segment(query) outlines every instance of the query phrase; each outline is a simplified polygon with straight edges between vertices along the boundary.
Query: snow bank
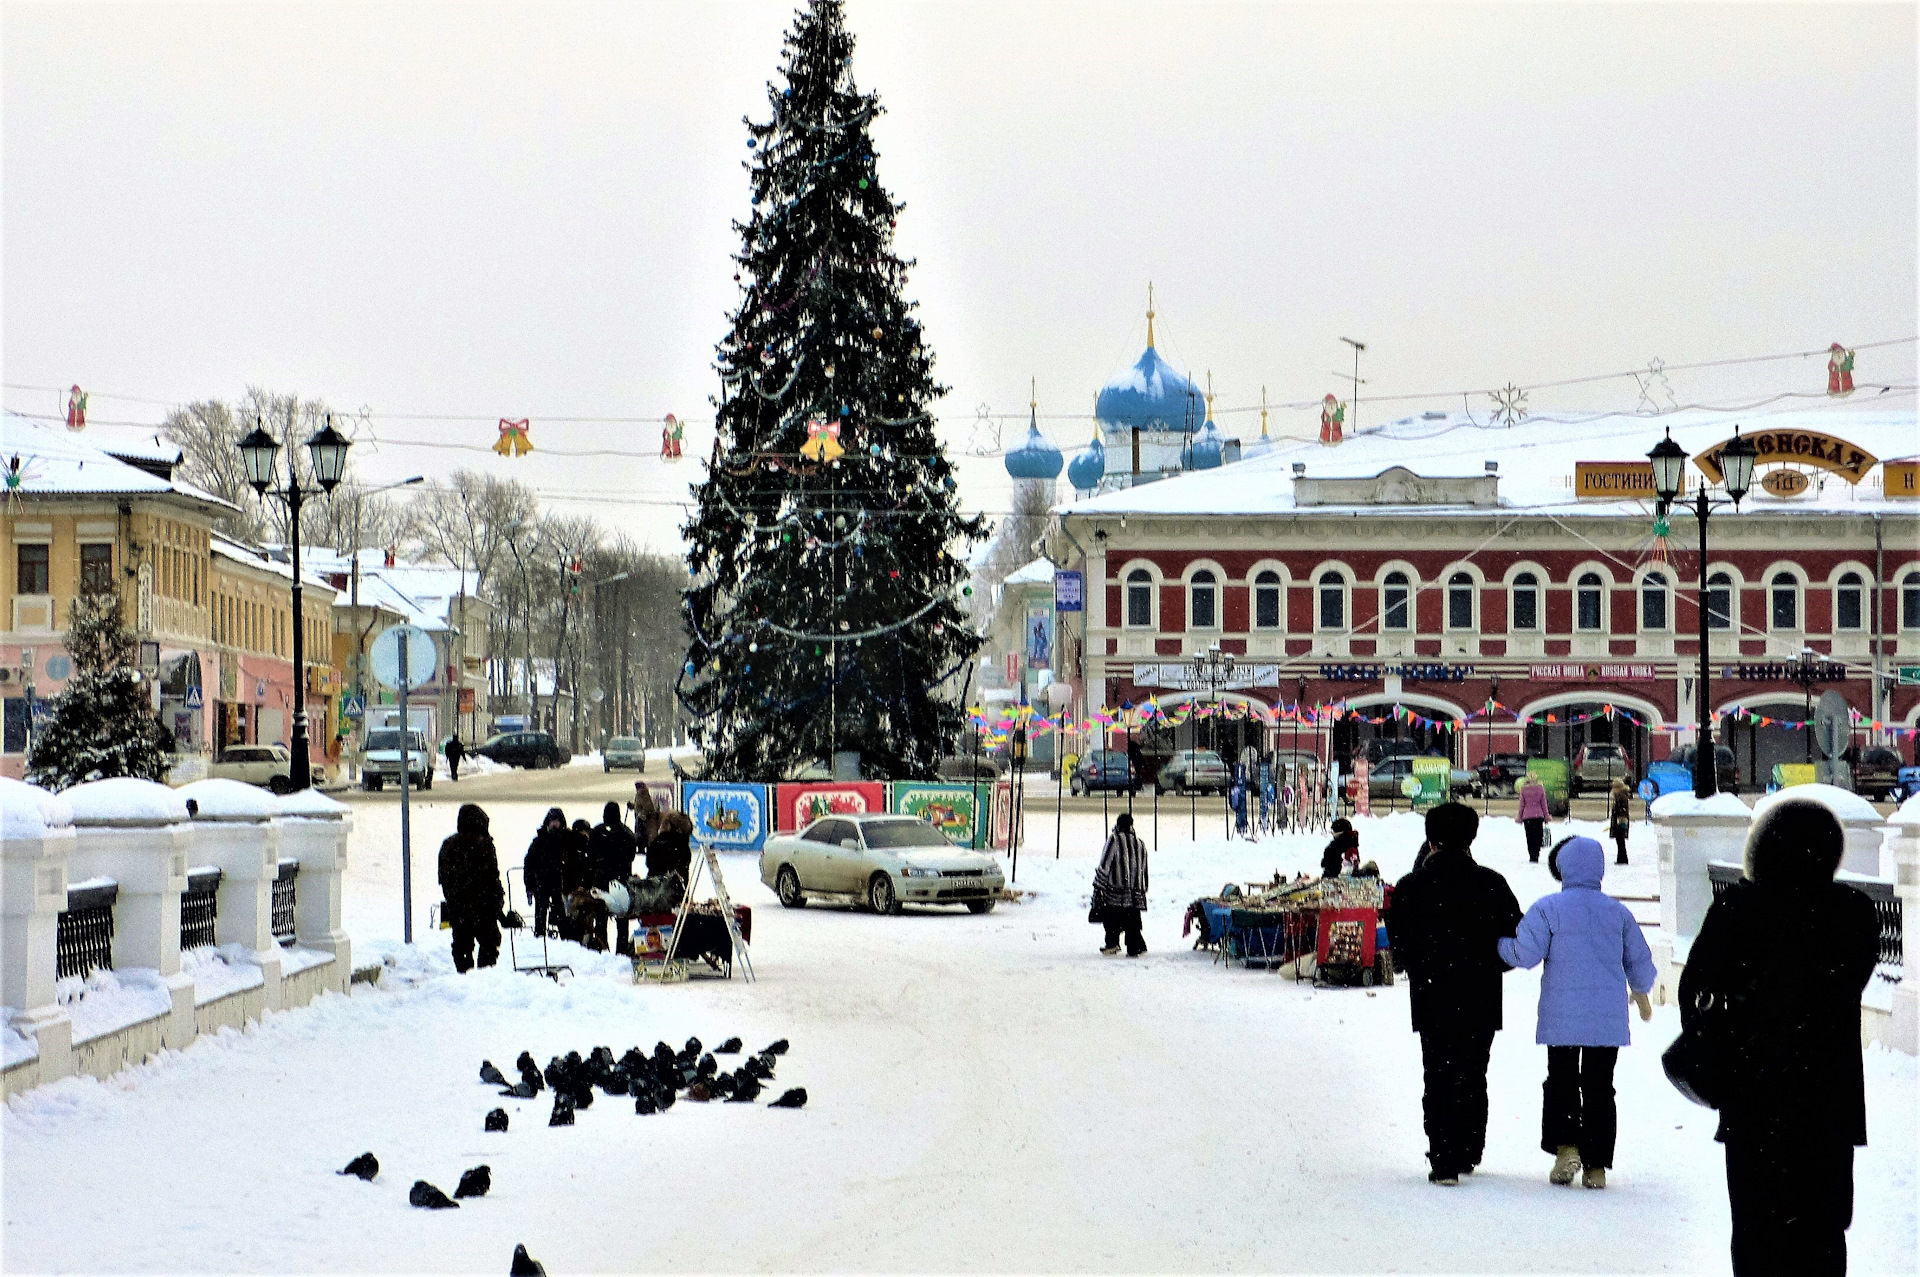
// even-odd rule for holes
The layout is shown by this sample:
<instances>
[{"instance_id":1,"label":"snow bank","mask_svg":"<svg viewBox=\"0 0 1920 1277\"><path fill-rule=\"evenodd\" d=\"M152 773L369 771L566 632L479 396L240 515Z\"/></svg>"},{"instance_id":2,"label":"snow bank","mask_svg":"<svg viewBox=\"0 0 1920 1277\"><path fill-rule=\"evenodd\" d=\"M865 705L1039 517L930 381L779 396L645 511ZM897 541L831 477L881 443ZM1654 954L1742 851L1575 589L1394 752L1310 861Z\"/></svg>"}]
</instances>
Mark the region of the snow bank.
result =
<instances>
[{"instance_id":1,"label":"snow bank","mask_svg":"<svg viewBox=\"0 0 1920 1277\"><path fill-rule=\"evenodd\" d=\"M197 806L196 819L211 821L264 821L278 814L279 804L273 796L259 787L232 779L210 778L181 786L176 791L183 800L193 800Z\"/></svg>"},{"instance_id":2,"label":"snow bank","mask_svg":"<svg viewBox=\"0 0 1920 1277\"><path fill-rule=\"evenodd\" d=\"M323 951L301 948L297 946L288 946L281 949L283 978L290 977L300 972L323 964L332 960L333 954Z\"/></svg>"},{"instance_id":3,"label":"snow bank","mask_svg":"<svg viewBox=\"0 0 1920 1277\"><path fill-rule=\"evenodd\" d=\"M1879 813L1869 801L1854 792L1826 784L1806 784L1785 788L1761 797L1754 804L1753 815L1756 819L1782 802L1798 800L1812 801L1829 809L1842 822L1880 823Z\"/></svg>"},{"instance_id":4,"label":"snow bank","mask_svg":"<svg viewBox=\"0 0 1920 1277\"><path fill-rule=\"evenodd\" d=\"M17 1064L36 1058L38 1053L37 1040L20 1032L13 1024L13 1018L20 1013L15 1007L0 1007L0 1068L10 1068Z\"/></svg>"},{"instance_id":5,"label":"snow bank","mask_svg":"<svg viewBox=\"0 0 1920 1277\"><path fill-rule=\"evenodd\" d=\"M187 821L189 816L181 793L157 782L128 777L118 777L82 783L63 792L72 808L74 825L93 826L161 825Z\"/></svg>"},{"instance_id":6,"label":"snow bank","mask_svg":"<svg viewBox=\"0 0 1920 1277\"><path fill-rule=\"evenodd\" d=\"M1705 800L1698 799L1690 790L1663 795L1652 803L1648 814L1656 821L1690 817L1723 817L1750 819L1754 813L1736 795L1722 791Z\"/></svg>"},{"instance_id":7,"label":"snow bank","mask_svg":"<svg viewBox=\"0 0 1920 1277\"><path fill-rule=\"evenodd\" d=\"M181 970L194 981L196 1005L203 1005L238 992L261 986L264 982L264 974L251 952L237 942L218 946L201 946L183 950L181 956Z\"/></svg>"},{"instance_id":8,"label":"snow bank","mask_svg":"<svg viewBox=\"0 0 1920 1277\"><path fill-rule=\"evenodd\" d=\"M171 996L157 971L147 968L118 971L98 969L86 977L70 976L56 982L56 1002L66 1009L73 1026L72 1039L75 1045L170 1012Z\"/></svg>"},{"instance_id":9,"label":"snow bank","mask_svg":"<svg viewBox=\"0 0 1920 1277\"><path fill-rule=\"evenodd\" d=\"M1904 827L1912 837L1916 827L1920 827L1920 793L1917 793L1904 801L1889 818L1889 823Z\"/></svg>"},{"instance_id":10,"label":"snow bank","mask_svg":"<svg viewBox=\"0 0 1920 1277\"><path fill-rule=\"evenodd\" d=\"M337 820L342 818L351 808L316 789L308 788L275 800L276 811L283 816L317 819Z\"/></svg>"},{"instance_id":11,"label":"snow bank","mask_svg":"<svg viewBox=\"0 0 1920 1277\"><path fill-rule=\"evenodd\" d=\"M66 797L12 778L0 777L0 840L39 838L49 829L69 827L73 822L72 808Z\"/></svg>"}]
</instances>

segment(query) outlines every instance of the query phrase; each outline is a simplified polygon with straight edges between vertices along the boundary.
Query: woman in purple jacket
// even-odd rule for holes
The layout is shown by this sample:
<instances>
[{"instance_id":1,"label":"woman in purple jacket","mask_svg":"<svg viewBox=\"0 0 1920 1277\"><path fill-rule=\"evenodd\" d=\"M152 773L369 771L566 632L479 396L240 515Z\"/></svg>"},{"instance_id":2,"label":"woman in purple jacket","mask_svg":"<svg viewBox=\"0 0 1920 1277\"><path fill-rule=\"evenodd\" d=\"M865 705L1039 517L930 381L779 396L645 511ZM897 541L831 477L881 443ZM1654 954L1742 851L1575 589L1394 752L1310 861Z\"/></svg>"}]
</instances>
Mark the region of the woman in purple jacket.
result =
<instances>
[{"instance_id":1,"label":"woman in purple jacket","mask_svg":"<svg viewBox=\"0 0 1920 1277\"><path fill-rule=\"evenodd\" d=\"M1525 915L1514 937L1497 940L1499 957L1512 967L1531 968L1544 960L1536 1041L1548 1047L1548 1075L1543 1087L1542 1150L1556 1155L1549 1181L1565 1186L1580 1169L1584 1188L1603 1189L1615 1146L1616 1116L1612 1079L1618 1048L1630 1044L1627 1008L1629 990L1643 1020L1652 1018L1646 994L1656 979L1650 950L1627 906L1601 892L1606 857L1599 842L1578 836L1556 846L1550 862L1563 890L1539 899Z\"/></svg>"},{"instance_id":2,"label":"woman in purple jacket","mask_svg":"<svg viewBox=\"0 0 1920 1277\"><path fill-rule=\"evenodd\" d=\"M1547 793L1543 783L1530 773L1521 777L1518 790L1519 800L1517 818L1524 826L1530 863L1537 863L1543 846L1545 825L1550 815Z\"/></svg>"}]
</instances>

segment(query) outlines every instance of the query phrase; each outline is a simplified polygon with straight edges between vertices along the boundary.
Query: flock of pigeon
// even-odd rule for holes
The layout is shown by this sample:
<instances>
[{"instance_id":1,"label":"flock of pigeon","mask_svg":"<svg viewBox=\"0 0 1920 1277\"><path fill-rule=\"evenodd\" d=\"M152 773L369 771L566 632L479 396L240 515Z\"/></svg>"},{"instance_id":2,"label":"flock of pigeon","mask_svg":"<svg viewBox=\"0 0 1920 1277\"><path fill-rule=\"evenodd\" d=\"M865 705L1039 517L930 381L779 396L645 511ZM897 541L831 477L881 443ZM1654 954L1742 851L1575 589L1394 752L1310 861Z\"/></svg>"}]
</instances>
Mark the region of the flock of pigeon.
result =
<instances>
[{"instance_id":1,"label":"flock of pigeon","mask_svg":"<svg viewBox=\"0 0 1920 1277\"><path fill-rule=\"evenodd\" d=\"M730 1072L720 1070L716 1056L741 1054L742 1040L734 1036L705 1054L699 1037L690 1037L678 1053L662 1040L649 1056L634 1046L616 1061L609 1047L595 1046L584 1059L576 1050L551 1059L543 1071L524 1050L515 1061L520 1081L511 1083L489 1059L481 1062L479 1081L504 1088L500 1095L527 1100L550 1088L555 1099L548 1126L573 1126L576 1112L593 1106L595 1087L608 1096L633 1097L636 1115L653 1115L670 1109L683 1092L688 1101L753 1103L773 1076L777 1059L789 1049L787 1039L777 1040ZM410 1204L419 1209L458 1209L460 1198L485 1196L491 1188L491 1168L483 1163L464 1172L452 1198L427 1180L416 1180L409 1193ZM372 1181L380 1171L377 1158L366 1151L337 1173ZM517 1245L510 1270L511 1277L544 1277L545 1269ZM769 1107L799 1109L808 1102L805 1087L787 1088ZM484 1125L487 1132L507 1132L510 1118L503 1108L495 1108L486 1115Z\"/></svg>"}]
</instances>

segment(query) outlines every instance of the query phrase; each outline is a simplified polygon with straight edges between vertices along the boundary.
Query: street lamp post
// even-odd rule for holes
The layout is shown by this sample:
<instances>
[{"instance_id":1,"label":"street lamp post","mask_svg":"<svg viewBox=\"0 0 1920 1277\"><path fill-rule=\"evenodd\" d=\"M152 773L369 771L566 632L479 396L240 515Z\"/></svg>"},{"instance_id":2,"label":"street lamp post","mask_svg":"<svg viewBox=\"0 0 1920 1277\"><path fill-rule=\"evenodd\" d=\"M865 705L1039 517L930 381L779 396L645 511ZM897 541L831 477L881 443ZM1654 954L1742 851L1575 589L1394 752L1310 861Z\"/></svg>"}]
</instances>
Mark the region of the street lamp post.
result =
<instances>
[{"instance_id":1,"label":"street lamp post","mask_svg":"<svg viewBox=\"0 0 1920 1277\"><path fill-rule=\"evenodd\" d=\"M284 501L289 508L292 587L293 722L289 784L296 791L311 787L310 752L305 704L305 655L303 602L300 559L300 527L302 504L307 496L331 494L343 476L350 441L335 429L329 413L323 428L306 441L315 489L301 486L295 454L289 451L287 487L270 493ZM264 498L277 480L275 462L282 445L264 430L261 420L256 416L255 429L238 443L250 485Z\"/></svg>"},{"instance_id":2,"label":"street lamp post","mask_svg":"<svg viewBox=\"0 0 1920 1277\"><path fill-rule=\"evenodd\" d=\"M1737 507L1750 487L1757 448L1737 432L1723 450L1720 464L1729 501L1712 501L1705 482L1697 486L1692 512L1698 524L1699 551L1697 605L1699 657L1694 782L1694 795L1702 800L1717 793L1717 752L1712 731L1711 701L1709 692L1710 652L1708 525L1714 507ZM1683 489L1688 453L1671 439L1670 433L1647 454L1652 467L1656 494L1656 527L1663 526L1669 509L1687 510L1686 504L1673 504Z\"/></svg>"},{"instance_id":3,"label":"street lamp post","mask_svg":"<svg viewBox=\"0 0 1920 1277\"><path fill-rule=\"evenodd\" d=\"M1234 654L1222 652L1220 643L1216 639L1204 653L1199 653L1189 658L1191 681L1205 685L1209 689L1214 717L1217 723L1219 687L1233 678L1236 665ZM1197 800L1191 772L1197 761L1197 748L1189 752L1189 773L1186 779L1190 797L1190 836L1197 838ZM1230 804L1226 804L1226 826L1228 838L1232 834Z\"/></svg>"},{"instance_id":4,"label":"street lamp post","mask_svg":"<svg viewBox=\"0 0 1920 1277\"><path fill-rule=\"evenodd\" d=\"M1492 762L1494 756L1493 745L1493 714L1499 691L1499 679L1497 675L1491 678L1488 700L1485 708L1486 720L1486 746L1483 764L1486 770L1486 778L1483 784L1483 813L1490 815L1490 801L1496 770Z\"/></svg>"}]
</instances>

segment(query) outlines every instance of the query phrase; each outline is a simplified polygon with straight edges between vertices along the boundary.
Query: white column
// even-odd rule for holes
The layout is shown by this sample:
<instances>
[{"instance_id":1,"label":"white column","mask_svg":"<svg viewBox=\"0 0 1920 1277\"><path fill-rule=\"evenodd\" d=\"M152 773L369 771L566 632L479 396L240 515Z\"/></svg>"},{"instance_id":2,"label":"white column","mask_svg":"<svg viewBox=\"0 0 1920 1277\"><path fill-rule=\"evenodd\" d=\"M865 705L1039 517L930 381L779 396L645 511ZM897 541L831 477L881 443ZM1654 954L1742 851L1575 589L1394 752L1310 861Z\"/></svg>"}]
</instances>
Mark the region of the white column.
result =
<instances>
[{"instance_id":1,"label":"white column","mask_svg":"<svg viewBox=\"0 0 1920 1277\"><path fill-rule=\"evenodd\" d=\"M152 969L170 994L171 1010L164 1037L166 1047L182 1050L196 1036L193 982L180 969L180 913L194 835L182 797L164 785L128 777L77 785L63 794L73 809L75 836L69 874L78 879L109 877L118 884L113 951L115 970Z\"/></svg>"},{"instance_id":2,"label":"white column","mask_svg":"<svg viewBox=\"0 0 1920 1277\"><path fill-rule=\"evenodd\" d=\"M229 780L213 779L181 787L180 795L195 802L192 866L211 865L222 871L216 899L215 941L222 945L239 945L263 972L262 1005L267 1010L283 1009L281 949L272 932L272 893L282 852L277 800L256 787Z\"/></svg>"},{"instance_id":3,"label":"white column","mask_svg":"<svg viewBox=\"0 0 1920 1277\"><path fill-rule=\"evenodd\" d=\"M71 1074L71 1025L65 1012L55 1003L57 920L66 903L67 869L73 838L67 805L46 792L10 779L0 781L0 940L0 1004L15 1010L12 1027L38 1043L37 1084L54 1080Z\"/></svg>"},{"instance_id":4,"label":"white column","mask_svg":"<svg viewBox=\"0 0 1920 1277\"><path fill-rule=\"evenodd\" d=\"M1083 715L1090 719L1094 711L1103 703L1107 668L1106 648L1108 632L1115 622L1107 613L1107 558L1105 542L1096 537L1090 542L1085 561L1083 596L1084 635L1082 673L1084 707Z\"/></svg>"},{"instance_id":5,"label":"white column","mask_svg":"<svg viewBox=\"0 0 1920 1277\"><path fill-rule=\"evenodd\" d=\"M1891 860L1896 892L1901 902L1904 920L1913 920L1920 911L1920 796L1907 800L1889 821L1886 838L1887 859ZM1892 1006L1892 1026L1885 1043L1909 1054L1920 1054L1920 986L1911 977L1913 965L1910 953L1902 953L1907 977L1894 987Z\"/></svg>"},{"instance_id":6,"label":"white column","mask_svg":"<svg viewBox=\"0 0 1920 1277\"><path fill-rule=\"evenodd\" d=\"M1702 802L1689 793L1670 794L1655 801L1650 812L1657 829L1660 894L1661 932L1652 945L1658 975L1653 1000L1664 1003L1676 998L1679 968L1713 898L1709 862L1743 863L1745 842L1753 814L1735 795L1722 793Z\"/></svg>"},{"instance_id":7,"label":"white column","mask_svg":"<svg viewBox=\"0 0 1920 1277\"><path fill-rule=\"evenodd\" d=\"M342 885L348 862L348 847L352 826L351 809L311 789L281 801L280 854L300 860L296 899L296 942L300 947L332 953L334 961L327 978L328 987L347 993L352 970L350 940L342 925Z\"/></svg>"}]
</instances>

